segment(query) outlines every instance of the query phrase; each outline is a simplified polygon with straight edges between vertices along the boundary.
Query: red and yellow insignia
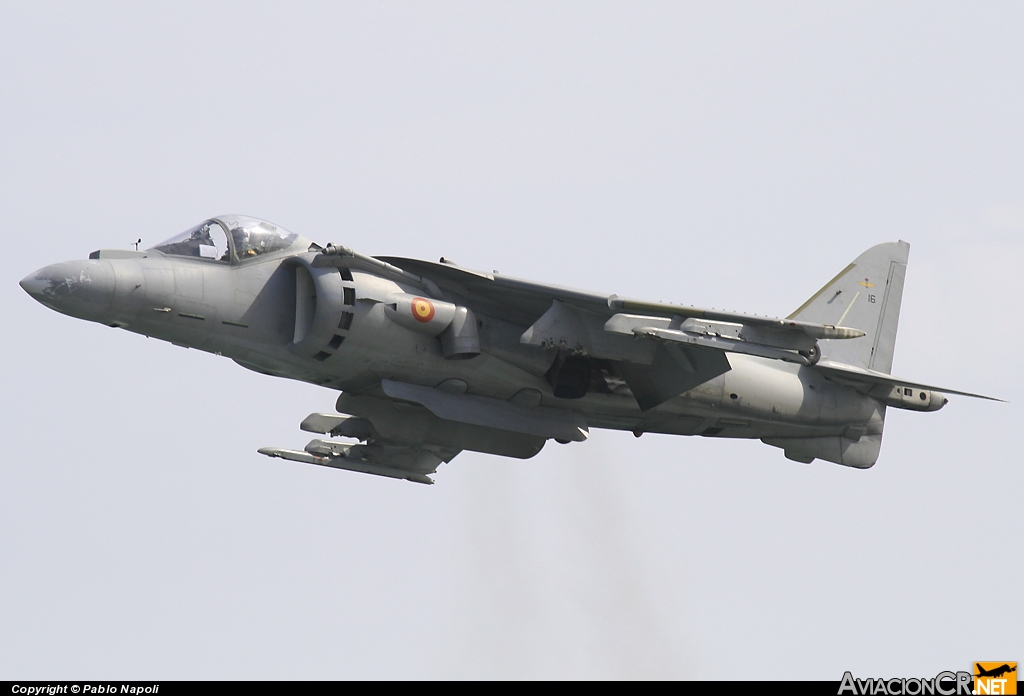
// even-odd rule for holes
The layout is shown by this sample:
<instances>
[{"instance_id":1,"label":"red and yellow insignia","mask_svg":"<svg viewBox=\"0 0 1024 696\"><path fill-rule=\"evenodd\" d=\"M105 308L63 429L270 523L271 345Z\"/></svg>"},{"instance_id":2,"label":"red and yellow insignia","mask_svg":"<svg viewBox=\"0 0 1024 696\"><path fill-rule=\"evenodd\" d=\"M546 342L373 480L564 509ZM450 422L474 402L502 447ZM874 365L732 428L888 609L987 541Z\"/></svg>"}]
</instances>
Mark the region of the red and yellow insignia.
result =
<instances>
[{"instance_id":1,"label":"red and yellow insignia","mask_svg":"<svg viewBox=\"0 0 1024 696\"><path fill-rule=\"evenodd\" d=\"M429 300L419 297L412 299L412 312L413 316L417 321L425 323L431 321L434 317L436 312L433 304Z\"/></svg>"}]
</instances>

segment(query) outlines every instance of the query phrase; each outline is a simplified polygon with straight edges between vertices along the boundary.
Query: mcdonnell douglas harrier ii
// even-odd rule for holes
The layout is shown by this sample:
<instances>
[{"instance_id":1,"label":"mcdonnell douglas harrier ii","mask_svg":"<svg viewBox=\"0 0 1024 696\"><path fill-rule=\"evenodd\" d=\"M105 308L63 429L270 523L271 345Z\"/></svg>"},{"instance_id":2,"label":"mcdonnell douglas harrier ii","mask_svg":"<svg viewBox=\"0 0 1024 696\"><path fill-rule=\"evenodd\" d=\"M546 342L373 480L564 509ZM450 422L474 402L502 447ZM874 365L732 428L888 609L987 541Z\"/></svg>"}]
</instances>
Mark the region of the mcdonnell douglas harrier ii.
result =
<instances>
[{"instance_id":1,"label":"mcdonnell douglas harrier ii","mask_svg":"<svg viewBox=\"0 0 1024 696\"><path fill-rule=\"evenodd\" d=\"M883 243L864 252L784 320L609 296L465 269L443 258L438 263L397 257L371 257L342 246L322 246L273 224L236 214L211 218L149 250L96 250L87 259L54 264L31 274L20 285L35 299L58 312L228 357L249 370L338 389L337 414L311 413L300 428L329 437L313 439L302 451L267 447L258 452L273 457L425 483L440 465L466 450L524 459L536 455L550 438L562 443L585 441L590 427L722 438L755 438L784 451L786 458L807 463L817 459L857 468L870 468L878 459L887 407L934 412L948 403L943 393L979 396L904 380L890 375L909 251L907 242Z\"/></svg>"}]
</instances>

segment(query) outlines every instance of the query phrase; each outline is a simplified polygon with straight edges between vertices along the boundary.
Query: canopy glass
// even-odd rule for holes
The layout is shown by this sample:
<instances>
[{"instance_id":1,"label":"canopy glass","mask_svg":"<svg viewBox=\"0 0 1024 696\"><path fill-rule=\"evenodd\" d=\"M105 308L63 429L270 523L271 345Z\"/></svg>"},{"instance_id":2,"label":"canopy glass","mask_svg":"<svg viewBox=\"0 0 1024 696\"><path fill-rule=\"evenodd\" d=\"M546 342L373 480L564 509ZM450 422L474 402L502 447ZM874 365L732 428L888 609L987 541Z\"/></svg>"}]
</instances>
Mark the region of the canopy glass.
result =
<instances>
[{"instance_id":1,"label":"canopy glass","mask_svg":"<svg viewBox=\"0 0 1024 696\"><path fill-rule=\"evenodd\" d=\"M205 221L152 248L167 255L186 256L227 263L243 261L290 248L299 239L297 235L266 221L239 215L223 215Z\"/></svg>"}]
</instances>

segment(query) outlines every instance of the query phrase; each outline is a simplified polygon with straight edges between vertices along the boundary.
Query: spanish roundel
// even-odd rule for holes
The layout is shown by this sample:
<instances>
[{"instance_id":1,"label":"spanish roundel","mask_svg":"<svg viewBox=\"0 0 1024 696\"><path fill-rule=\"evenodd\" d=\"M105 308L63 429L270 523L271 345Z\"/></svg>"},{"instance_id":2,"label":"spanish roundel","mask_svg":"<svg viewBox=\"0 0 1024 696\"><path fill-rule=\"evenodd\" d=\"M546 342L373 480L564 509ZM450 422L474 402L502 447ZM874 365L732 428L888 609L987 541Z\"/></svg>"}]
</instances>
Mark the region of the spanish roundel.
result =
<instances>
[{"instance_id":1,"label":"spanish roundel","mask_svg":"<svg viewBox=\"0 0 1024 696\"><path fill-rule=\"evenodd\" d=\"M432 320L436 314L434 305L428 300L420 297L417 297L412 300L412 313L415 319L420 322L426 323Z\"/></svg>"}]
</instances>

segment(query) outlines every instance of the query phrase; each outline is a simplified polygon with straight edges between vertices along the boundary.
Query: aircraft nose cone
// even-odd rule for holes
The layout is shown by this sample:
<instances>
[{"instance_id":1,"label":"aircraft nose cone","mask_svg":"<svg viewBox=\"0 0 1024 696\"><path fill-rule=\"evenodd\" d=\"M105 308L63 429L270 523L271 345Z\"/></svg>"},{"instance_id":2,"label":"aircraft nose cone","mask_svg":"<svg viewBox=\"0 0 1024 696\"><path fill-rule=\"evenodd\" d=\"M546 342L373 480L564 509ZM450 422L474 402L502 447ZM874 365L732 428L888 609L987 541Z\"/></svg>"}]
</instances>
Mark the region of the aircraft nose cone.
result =
<instances>
[{"instance_id":1,"label":"aircraft nose cone","mask_svg":"<svg viewBox=\"0 0 1024 696\"><path fill-rule=\"evenodd\" d=\"M48 283L38 277L40 272L36 272L22 279L19 284L31 297L38 299L43 293L44 289L48 287Z\"/></svg>"},{"instance_id":2,"label":"aircraft nose cone","mask_svg":"<svg viewBox=\"0 0 1024 696\"><path fill-rule=\"evenodd\" d=\"M84 319L101 320L110 306L115 288L115 274L108 261L83 260L58 263L41 269L21 280L20 285L28 294L41 303L57 311Z\"/></svg>"}]
</instances>

